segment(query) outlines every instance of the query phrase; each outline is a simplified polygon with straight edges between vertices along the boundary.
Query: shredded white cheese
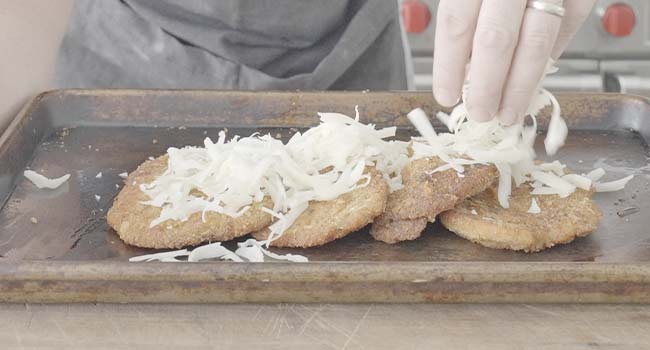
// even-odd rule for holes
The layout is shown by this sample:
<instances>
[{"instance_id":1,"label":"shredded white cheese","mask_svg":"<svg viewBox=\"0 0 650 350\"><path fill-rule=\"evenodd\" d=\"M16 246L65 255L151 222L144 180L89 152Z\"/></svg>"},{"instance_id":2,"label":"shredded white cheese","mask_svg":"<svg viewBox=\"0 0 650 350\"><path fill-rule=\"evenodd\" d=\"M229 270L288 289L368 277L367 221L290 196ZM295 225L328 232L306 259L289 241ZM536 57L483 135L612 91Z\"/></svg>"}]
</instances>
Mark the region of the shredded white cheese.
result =
<instances>
[{"instance_id":1,"label":"shredded white cheese","mask_svg":"<svg viewBox=\"0 0 650 350\"><path fill-rule=\"evenodd\" d=\"M208 244L196 248L189 252L187 259L188 262L198 262L202 260L212 259L217 258L224 260L228 260L236 262L242 262L243 260L236 254L226 248L222 246L220 242Z\"/></svg>"},{"instance_id":2,"label":"shredded white cheese","mask_svg":"<svg viewBox=\"0 0 650 350\"><path fill-rule=\"evenodd\" d=\"M554 162L548 163L539 164L538 167L540 170L547 171L551 171L557 175L560 176L564 175L566 166L558 161L559 160L555 160Z\"/></svg>"},{"instance_id":3,"label":"shredded white cheese","mask_svg":"<svg viewBox=\"0 0 650 350\"><path fill-rule=\"evenodd\" d=\"M594 182L595 182L601 179L606 173L604 169L602 168L597 168L585 175Z\"/></svg>"},{"instance_id":4,"label":"shredded white cheese","mask_svg":"<svg viewBox=\"0 0 650 350\"><path fill-rule=\"evenodd\" d=\"M599 182L595 182L595 188L596 192L607 192L618 191L624 189L625 185L633 178L633 174L626 177L618 180L603 183Z\"/></svg>"},{"instance_id":5,"label":"shredded white cheese","mask_svg":"<svg viewBox=\"0 0 650 350\"><path fill-rule=\"evenodd\" d=\"M551 172L546 172L535 170L530 173L532 179L536 180L549 187L557 190L561 192L572 193L576 190L576 186L562 177L558 176Z\"/></svg>"},{"instance_id":6,"label":"shredded white cheese","mask_svg":"<svg viewBox=\"0 0 650 350\"><path fill-rule=\"evenodd\" d=\"M52 179L46 177L32 170L24 170L24 176L38 188L41 189L45 188L48 189L55 189L59 187L64 183L70 178L70 174L66 174L58 178Z\"/></svg>"},{"instance_id":7,"label":"shredded white cheese","mask_svg":"<svg viewBox=\"0 0 650 350\"><path fill-rule=\"evenodd\" d=\"M126 179L128 177L128 173L127 172L123 172L119 174L118 175L118 176L124 179Z\"/></svg>"},{"instance_id":8,"label":"shredded white cheese","mask_svg":"<svg viewBox=\"0 0 650 350\"><path fill-rule=\"evenodd\" d=\"M554 155L564 144L569 131L565 121L560 115L560 108L557 99L548 91L544 89L539 89L543 94L547 96L553 107L548 129L547 136L544 142L546 153L549 155Z\"/></svg>"},{"instance_id":9,"label":"shredded white cheese","mask_svg":"<svg viewBox=\"0 0 650 350\"><path fill-rule=\"evenodd\" d=\"M252 245L243 245L242 243L238 243L238 247L235 251L235 255L242 257L251 262L264 262L264 254L258 246Z\"/></svg>"},{"instance_id":10,"label":"shredded white cheese","mask_svg":"<svg viewBox=\"0 0 650 350\"><path fill-rule=\"evenodd\" d=\"M151 228L168 220L186 221L193 213L202 213L204 220L207 213L215 212L234 217L242 216L253 204L269 197L274 207L263 209L277 220L270 227L271 233L265 244L269 243L281 236L307 207L309 202L330 200L367 184L370 179L364 171L368 165L380 171L393 191L401 187L401 169L408 161L408 142L385 140L394 136L396 131L395 127L380 129L360 123L358 113L354 119L339 113L319 113L321 124L302 133L297 133L285 144L269 135L254 135L242 138L236 136L227 142L225 132L220 132L216 143L206 137L203 147L168 148L168 163L166 172L148 184L141 184L140 188L149 198L144 204L162 208L159 217L151 222Z\"/></svg>"},{"instance_id":11,"label":"shredded white cheese","mask_svg":"<svg viewBox=\"0 0 650 350\"><path fill-rule=\"evenodd\" d=\"M294 262L309 262L305 256L291 254L281 255L270 252L262 247L262 243L253 239L249 239L244 242L238 243L238 249L234 252L222 246L220 242L212 243L197 247L190 251L186 249L145 255L133 257L128 260L131 262L148 262L152 261L171 262L199 262L204 260L215 259L227 260L235 262L265 262L265 256L274 260L284 260Z\"/></svg>"},{"instance_id":12,"label":"shredded white cheese","mask_svg":"<svg viewBox=\"0 0 650 350\"><path fill-rule=\"evenodd\" d=\"M413 139L414 158L437 156L446 163L432 172L454 169L461 175L466 164L494 164L499 171L498 200L502 207L508 208L512 184L518 186L529 181L533 188L531 193L537 195L558 195L563 198L571 195L577 188L588 190L595 186L596 191L620 190L626 183L625 179L609 183L596 183L604 174L603 169L597 169L585 176L574 174L565 174L565 166L558 161L540 164L535 163L534 143L537 132L537 123L536 116L542 108L550 105L552 109L550 123L544 144L547 155L553 155L563 146L568 133L568 127L561 115L559 103L551 93L541 87L541 80L525 114L532 119L532 125L526 125L524 121L511 126L504 126L497 119L487 122L476 122L471 119L464 102L455 107L450 114L439 112L436 117L449 128L449 133L436 133L424 111L417 109L408 114L409 119L422 137ZM556 72L551 59L545 74ZM463 89L463 100L466 100L467 82Z\"/></svg>"},{"instance_id":13,"label":"shredded white cheese","mask_svg":"<svg viewBox=\"0 0 650 350\"><path fill-rule=\"evenodd\" d=\"M562 177L562 178L578 188L585 190L590 190L592 186L593 181L588 177L583 176L575 174L568 174L563 176Z\"/></svg>"},{"instance_id":14,"label":"shredded white cheese","mask_svg":"<svg viewBox=\"0 0 650 350\"><path fill-rule=\"evenodd\" d=\"M241 243L237 243L239 248L235 252L242 257L246 257L243 254L250 257L249 261L254 262L262 262L264 261L263 257L261 260L259 253L255 253L251 254L251 250L261 252L263 255L275 260L284 260L292 262L308 262L308 259L304 256L292 254L279 255L269 251L263 248L262 243L257 241L253 239L249 239ZM252 260L254 256L256 260Z\"/></svg>"},{"instance_id":15,"label":"shredded white cheese","mask_svg":"<svg viewBox=\"0 0 650 350\"><path fill-rule=\"evenodd\" d=\"M558 164L551 164L541 168L534 163L535 153L533 148L537 130L536 116L542 108L549 105L553 107L551 122L547 136L547 150L551 155L563 144L567 134L563 131L566 125L560 116L559 105L553 96L540 86L534 94L526 114L532 118L532 125L526 126L523 121L511 126L505 126L495 119L489 122L476 122L470 118L464 102L455 107L449 115L440 112L436 115L449 129L450 133L438 134L427 129L432 128L427 117L422 117L423 111L411 112L410 120L423 137L413 144L415 158L436 155L448 164L446 168L440 167L440 172L450 167L462 173L462 166L470 164L494 164L499 171L498 201L503 207L507 208L513 180L517 186L527 181L536 180L530 177L533 171L546 174L558 168ZM560 179L553 184L569 184L563 188L564 193L572 184ZM546 73L552 73L555 69L550 61ZM467 85L465 85L462 99L466 99ZM548 180L547 176L541 176Z\"/></svg>"},{"instance_id":16,"label":"shredded white cheese","mask_svg":"<svg viewBox=\"0 0 650 350\"><path fill-rule=\"evenodd\" d=\"M554 155L564 143L568 133L566 122L561 118L559 103L551 93L541 87L541 81L526 113L532 120L532 125L528 126L523 122L510 126L504 126L496 119L485 123L475 122L470 117L463 101L448 115L439 111L436 117L448 127L449 133L437 134L423 111L418 109L409 114L409 119L423 137L414 141L413 148L415 158L436 155L447 163L434 171L443 171L452 168L461 174L463 165L474 164L494 164L499 171L498 200L503 208L508 208L512 183L518 186L525 182L533 182L533 195L556 194L562 197L568 196L578 188L589 190L595 180L589 176L583 176L572 174L565 174L565 166L558 161L541 164L535 164L534 142L537 132L536 114L544 107L550 105L552 110L545 146L548 155ZM549 61L546 74L555 72L553 61ZM467 84L462 94L465 100Z\"/></svg>"},{"instance_id":17,"label":"shredded white cheese","mask_svg":"<svg viewBox=\"0 0 650 350\"><path fill-rule=\"evenodd\" d=\"M437 135L434 128L429 121L427 114L420 108L416 108L407 114L407 117L409 120L416 128L422 137L431 145L437 145ZM448 115L446 119L449 119Z\"/></svg>"},{"instance_id":18,"label":"shredded white cheese","mask_svg":"<svg viewBox=\"0 0 650 350\"><path fill-rule=\"evenodd\" d=\"M95 193L94 197L97 202L99 202L101 200L101 196L96 194Z\"/></svg>"},{"instance_id":19,"label":"shredded white cheese","mask_svg":"<svg viewBox=\"0 0 650 350\"><path fill-rule=\"evenodd\" d=\"M128 260L131 262L147 262L152 261L173 262L181 262L175 258L183 256L189 256L189 252L186 248L181 250L172 251L150 254L132 257Z\"/></svg>"},{"instance_id":20,"label":"shredded white cheese","mask_svg":"<svg viewBox=\"0 0 650 350\"><path fill-rule=\"evenodd\" d=\"M531 203L531 205L527 212L533 214L537 214L541 213L541 210L535 198L532 198Z\"/></svg>"}]
</instances>

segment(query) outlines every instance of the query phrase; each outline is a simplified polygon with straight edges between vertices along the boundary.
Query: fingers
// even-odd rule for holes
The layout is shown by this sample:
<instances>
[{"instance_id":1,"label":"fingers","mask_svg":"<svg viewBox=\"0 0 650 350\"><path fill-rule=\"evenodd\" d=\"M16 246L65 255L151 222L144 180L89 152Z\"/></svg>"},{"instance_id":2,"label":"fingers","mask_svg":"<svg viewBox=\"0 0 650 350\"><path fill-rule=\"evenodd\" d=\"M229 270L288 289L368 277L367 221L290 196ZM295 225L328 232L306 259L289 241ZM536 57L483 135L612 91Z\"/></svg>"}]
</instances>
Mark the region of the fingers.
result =
<instances>
[{"instance_id":1,"label":"fingers","mask_svg":"<svg viewBox=\"0 0 650 350\"><path fill-rule=\"evenodd\" d=\"M454 0L441 0L438 11L435 42L433 76L433 88L436 99L441 105L451 106L459 100L465 75L465 67L471 51L472 61L469 74L470 82L466 103L471 118L480 121L488 121L498 115L501 121L508 124L514 123L525 113L531 98L543 74L549 56L555 59L559 57L592 10L596 0L563 0L566 14L563 19L540 10L526 9L526 1L480 0L468 0L461 3ZM562 4L562 0L547 0L553 2Z\"/></svg>"},{"instance_id":2,"label":"fingers","mask_svg":"<svg viewBox=\"0 0 650 350\"><path fill-rule=\"evenodd\" d=\"M470 82L466 104L471 118L478 121L487 121L493 119L497 112L501 101L502 92L512 59L513 53L517 44L521 23L526 5L526 1L484 0L480 11L472 48L472 61L469 77Z\"/></svg>"},{"instance_id":3,"label":"fingers","mask_svg":"<svg viewBox=\"0 0 650 350\"><path fill-rule=\"evenodd\" d=\"M556 43L552 50L551 57L557 60L568 45L580 27L588 17L592 10L596 0L565 0L563 6L567 9L560 28Z\"/></svg>"},{"instance_id":4,"label":"fingers","mask_svg":"<svg viewBox=\"0 0 650 350\"><path fill-rule=\"evenodd\" d=\"M469 59L477 20L482 0L464 0L460 6L458 0L441 0L438 9L436 25L433 72L433 87L434 95L439 104L446 106L451 106L457 103L460 97L465 74L465 67Z\"/></svg>"},{"instance_id":5,"label":"fingers","mask_svg":"<svg viewBox=\"0 0 650 350\"><path fill-rule=\"evenodd\" d=\"M526 9L519 39L505 86L498 116L501 122L505 124L512 124L519 120L525 113L530 103L533 94L544 73L547 62L555 43L561 23L561 18L538 10Z\"/></svg>"}]
</instances>

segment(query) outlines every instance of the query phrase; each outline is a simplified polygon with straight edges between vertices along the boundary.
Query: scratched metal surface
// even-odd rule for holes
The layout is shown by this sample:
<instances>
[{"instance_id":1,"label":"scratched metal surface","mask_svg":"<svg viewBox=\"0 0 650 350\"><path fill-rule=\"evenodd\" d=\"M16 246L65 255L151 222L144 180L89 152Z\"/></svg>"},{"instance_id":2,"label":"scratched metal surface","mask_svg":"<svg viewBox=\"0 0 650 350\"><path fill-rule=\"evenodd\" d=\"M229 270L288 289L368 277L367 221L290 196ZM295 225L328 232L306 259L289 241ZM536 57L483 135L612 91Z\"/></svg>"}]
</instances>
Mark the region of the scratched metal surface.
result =
<instances>
[{"instance_id":1,"label":"scratched metal surface","mask_svg":"<svg viewBox=\"0 0 650 350\"><path fill-rule=\"evenodd\" d=\"M495 349L502 350L537 349L541 350L556 349L650 349L650 305L338 305L326 304L304 305L68 305L5 305L0 305L0 318L12 321L0 328L0 341L5 349L60 349L75 350L98 349L122 350L223 349L290 349L341 350L364 349L382 350L405 349Z\"/></svg>"},{"instance_id":2,"label":"scratched metal surface","mask_svg":"<svg viewBox=\"0 0 650 350\"><path fill-rule=\"evenodd\" d=\"M383 125L399 125L401 139L411 134L404 116L411 108L422 106L430 113L438 110L427 93L257 93L202 91L76 91L54 91L38 98L10 128L0 141L0 201L4 200L0 213L0 269L7 273L24 261L126 261L128 257L152 251L126 246L106 223L105 214L122 185L119 173L130 171L149 157L163 154L167 147L200 144L205 136L214 137L226 127L230 135L268 132L286 139L300 128L315 124L317 111L336 111L352 114L354 105L359 104L363 120ZM320 248L276 250L307 255L312 261L335 262L382 262L373 266L389 269L401 262L586 262L644 264L650 261L650 200L650 171L646 138L650 136L648 124L650 109L644 99L620 95L567 94L559 97L572 131L558 158L576 172L584 172L602 166L611 178L636 175L623 192L596 195L595 199L604 214L603 221L594 233L569 244L532 254L495 250L481 247L454 235L438 224L431 224L421 239L396 245L388 245L373 241L365 229ZM52 177L71 173L70 181L57 190L38 190L20 175L27 167ZM647 288L645 274L633 281ZM163 267L161 271L173 271L173 267Z\"/></svg>"}]
</instances>

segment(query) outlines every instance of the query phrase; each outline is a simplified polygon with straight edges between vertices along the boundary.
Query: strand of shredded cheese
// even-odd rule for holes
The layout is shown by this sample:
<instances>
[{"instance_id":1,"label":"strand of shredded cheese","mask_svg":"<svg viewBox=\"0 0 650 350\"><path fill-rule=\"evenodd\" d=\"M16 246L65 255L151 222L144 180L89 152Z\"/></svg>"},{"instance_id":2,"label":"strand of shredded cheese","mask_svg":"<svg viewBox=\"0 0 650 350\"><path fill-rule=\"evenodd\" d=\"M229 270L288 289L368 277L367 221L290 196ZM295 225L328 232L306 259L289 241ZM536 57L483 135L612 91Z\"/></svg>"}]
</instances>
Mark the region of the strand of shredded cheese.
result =
<instances>
[{"instance_id":1,"label":"strand of shredded cheese","mask_svg":"<svg viewBox=\"0 0 650 350\"><path fill-rule=\"evenodd\" d=\"M66 174L58 178L51 179L44 176L32 170L25 170L23 174L27 179L31 182L39 189L44 189L42 188L51 189L55 189L59 187L66 182L70 178L70 174Z\"/></svg>"}]
</instances>

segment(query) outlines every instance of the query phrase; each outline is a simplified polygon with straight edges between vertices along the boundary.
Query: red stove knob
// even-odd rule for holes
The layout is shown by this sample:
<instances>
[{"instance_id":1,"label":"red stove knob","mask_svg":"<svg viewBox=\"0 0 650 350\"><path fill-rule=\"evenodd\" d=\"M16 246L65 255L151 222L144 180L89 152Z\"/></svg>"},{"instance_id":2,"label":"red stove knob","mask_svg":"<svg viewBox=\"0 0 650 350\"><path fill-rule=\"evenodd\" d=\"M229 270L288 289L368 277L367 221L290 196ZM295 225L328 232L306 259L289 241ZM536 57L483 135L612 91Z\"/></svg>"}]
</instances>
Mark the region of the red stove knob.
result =
<instances>
[{"instance_id":1,"label":"red stove knob","mask_svg":"<svg viewBox=\"0 0 650 350\"><path fill-rule=\"evenodd\" d=\"M610 6L606 9L602 18L602 23L605 30L611 35L615 37L624 37L631 34L636 24L636 16L633 9L627 5L622 3L618 3Z\"/></svg>"},{"instance_id":2,"label":"red stove knob","mask_svg":"<svg viewBox=\"0 0 650 350\"><path fill-rule=\"evenodd\" d=\"M421 33L426 29L431 19L431 14L427 5L419 0L404 0L401 7L401 13L406 33Z\"/></svg>"}]
</instances>

